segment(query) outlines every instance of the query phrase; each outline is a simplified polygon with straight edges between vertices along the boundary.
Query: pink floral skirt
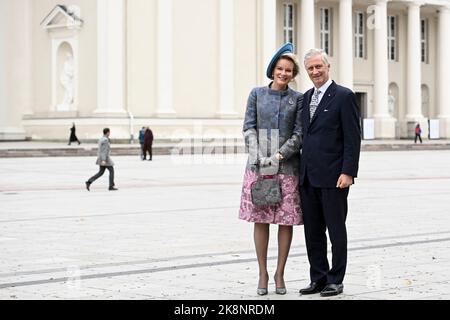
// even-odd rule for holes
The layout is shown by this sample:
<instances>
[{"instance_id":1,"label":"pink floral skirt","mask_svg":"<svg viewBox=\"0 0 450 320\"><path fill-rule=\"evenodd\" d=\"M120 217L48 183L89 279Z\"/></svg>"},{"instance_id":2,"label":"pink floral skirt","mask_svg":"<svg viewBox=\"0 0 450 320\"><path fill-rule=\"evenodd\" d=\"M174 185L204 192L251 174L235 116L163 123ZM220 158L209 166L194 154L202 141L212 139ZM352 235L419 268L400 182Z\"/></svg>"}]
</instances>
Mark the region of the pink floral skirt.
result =
<instances>
[{"instance_id":1,"label":"pink floral skirt","mask_svg":"<svg viewBox=\"0 0 450 320\"><path fill-rule=\"evenodd\" d=\"M276 205L262 206L254 206L252 202L251 191L251 186L257 181L258 176L254 171L246 170L244 180L241 197L241 201L239 215L239 219L254 223L273 224L288 226L303 225L303 219L301 207L299 188L299 178L296 176L279 174L278 177L281 187L282 199L280 203Z\"/></svg>"}]
</instances>

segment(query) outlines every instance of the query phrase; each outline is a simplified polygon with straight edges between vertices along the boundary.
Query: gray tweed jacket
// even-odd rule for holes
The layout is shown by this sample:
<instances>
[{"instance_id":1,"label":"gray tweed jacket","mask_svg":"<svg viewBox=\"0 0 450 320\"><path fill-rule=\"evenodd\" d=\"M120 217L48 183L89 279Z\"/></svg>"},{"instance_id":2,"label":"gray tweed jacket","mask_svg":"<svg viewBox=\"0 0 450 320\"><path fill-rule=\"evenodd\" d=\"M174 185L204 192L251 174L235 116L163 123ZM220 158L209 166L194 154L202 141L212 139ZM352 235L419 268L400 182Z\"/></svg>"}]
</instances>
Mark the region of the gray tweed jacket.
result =
<instances>
[{"instance_id":1,"label":"gray tweed jacket","mask_svg":"<svg viewBox=\"0 0 450 320\"><path fill-rule=\"evenodd\" d=\"M245 142L249 157L247 165L247 170L255 170L255 166L261 157L270 157L278 152L285 158L280 162L279 171L280 174L299 175L300 161L300 150L302 143L302 136L301 115L303 98L303 94L290 88L285 91L278 91L272 90L270 86L252 89L248 100L243 129Z\"/></svg>"},{"instance_id":2,"label":"gray tweed jacket","mask_svg":"<svg viewBox=\"0 0 450 320\"><path fill-rule=\"evenodd\" d=\"M101 165L102 161L103 161L107 162L105 166L114 166L114 162L112 160L110 156L111 150L109 137L104 136L99 140L98 147L98 157L96 163L97 165Z\"/></svg>"}]
</instances>

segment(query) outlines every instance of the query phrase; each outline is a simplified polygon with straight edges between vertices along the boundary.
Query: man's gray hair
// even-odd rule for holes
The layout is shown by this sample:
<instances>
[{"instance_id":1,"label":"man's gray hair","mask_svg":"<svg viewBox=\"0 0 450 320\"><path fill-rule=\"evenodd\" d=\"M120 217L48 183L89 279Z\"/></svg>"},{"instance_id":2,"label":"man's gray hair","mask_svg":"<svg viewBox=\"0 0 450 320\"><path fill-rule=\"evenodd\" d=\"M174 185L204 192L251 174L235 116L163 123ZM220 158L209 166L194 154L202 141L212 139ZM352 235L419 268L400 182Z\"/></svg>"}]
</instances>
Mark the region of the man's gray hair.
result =
<instances>
[{"instance_id":1,"label":"man's gray hair","mask_svg":"<svg viewBox=\"0 0 450 320\"><path fill-rule=\"evenodd\" d=\"M306 62L313 57L319 55L321 56L323 61L327 66L330 65L328 56L326 52L322 49L318 49L314 48L315 49L310 49L306 54L304 59L304 63L306 66Z\"/></svg>"}]
</instances>

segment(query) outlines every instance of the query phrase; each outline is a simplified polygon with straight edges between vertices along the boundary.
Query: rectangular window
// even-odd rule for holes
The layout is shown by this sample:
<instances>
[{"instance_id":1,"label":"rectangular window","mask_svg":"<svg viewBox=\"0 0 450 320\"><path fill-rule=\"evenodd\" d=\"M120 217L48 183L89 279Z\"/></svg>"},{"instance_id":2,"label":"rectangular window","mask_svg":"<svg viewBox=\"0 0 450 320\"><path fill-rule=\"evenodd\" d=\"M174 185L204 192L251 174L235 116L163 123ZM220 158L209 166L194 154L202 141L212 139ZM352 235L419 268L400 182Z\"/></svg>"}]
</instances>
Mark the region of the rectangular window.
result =
<instances>
[{"instance_id":1,"label":"rectangular window","mask_svg":"<svg viewBox=\"0 0 450 320\"><path fill-rule=\"evenodd\" d=\"M288 42L293 43L295 48L296 47L295 42L295 23L296 19L295 14L295 5L292 3L285 3L284 6L284 25L283 29L284 39L284 43Z\"/></svg>"},{"instance_id":2,"label":"rectangular window","mask_svg":"<svg viewBox=\"0 0 450 320\"><path fill-rule=\"evenodd\" d=\"M421 19L421 61L424 63L429 63L429 55L428 40L429 36L428 29L428 19Z\"/></svg>"},{"instance_id":3,"label":"rectangular window","mask_svg":"<svg viewBox=\"0 0 450 320\"><path fill-rule=\"evenodd\" d=\"M365 58L365 24L364 13L360 12L356 12L355 27L355 57L358 58Z\"/></svg>"},{"instance_id":4,"label":"rectangular window","mask_svg":"<svg viewBox=\"0 0 450 320\"><path fill-rule=\"evenodd\" d=\"M320 8L320 48L324 50L328 55L332 56L332 47L331 45L332 41L332 18L331 9L327 8Z\"/></svg>"},{"instance_id":5,"label":"rectangular window","mask_svg":"<svg viewBox=\"0 0 450 320\"><path fill-rule=\"evenodd\" d=\"M388 25L387 23L388 29L388 60L393 61L397 61L397 25L396 17L394 16L388 16Z\"/></svg>"}]
</instances>

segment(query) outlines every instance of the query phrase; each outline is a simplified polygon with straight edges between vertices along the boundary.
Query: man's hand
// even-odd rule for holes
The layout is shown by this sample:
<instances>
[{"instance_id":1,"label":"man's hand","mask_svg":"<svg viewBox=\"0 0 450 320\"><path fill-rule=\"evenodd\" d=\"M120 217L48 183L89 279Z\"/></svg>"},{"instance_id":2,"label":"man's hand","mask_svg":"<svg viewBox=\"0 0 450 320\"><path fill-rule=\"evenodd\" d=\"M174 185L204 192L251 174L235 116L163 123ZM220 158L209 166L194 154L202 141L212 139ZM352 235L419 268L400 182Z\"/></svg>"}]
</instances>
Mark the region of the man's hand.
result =
<instances>
[{"instance_id":1,"label":"man's hand","mask_svg":"<svg viewBox=\"0 0 450 320\"><path fill-rule=\"evenodd\" d=\"M350 187L353 183L353 177L350 176L345 174L341 174L341 175L338 180L336 187L342 189L344 189Z\"/></svg>"},{"instance_id":2,"label":"man's hand","mask_svg":"<svg viewBox=\"0 0 450 320\"><path fill-rule=\"evenodd\" d=\"M106 166L106 161L102 161L101 164L102 166Z\"/></svg>"}]
</instances>

